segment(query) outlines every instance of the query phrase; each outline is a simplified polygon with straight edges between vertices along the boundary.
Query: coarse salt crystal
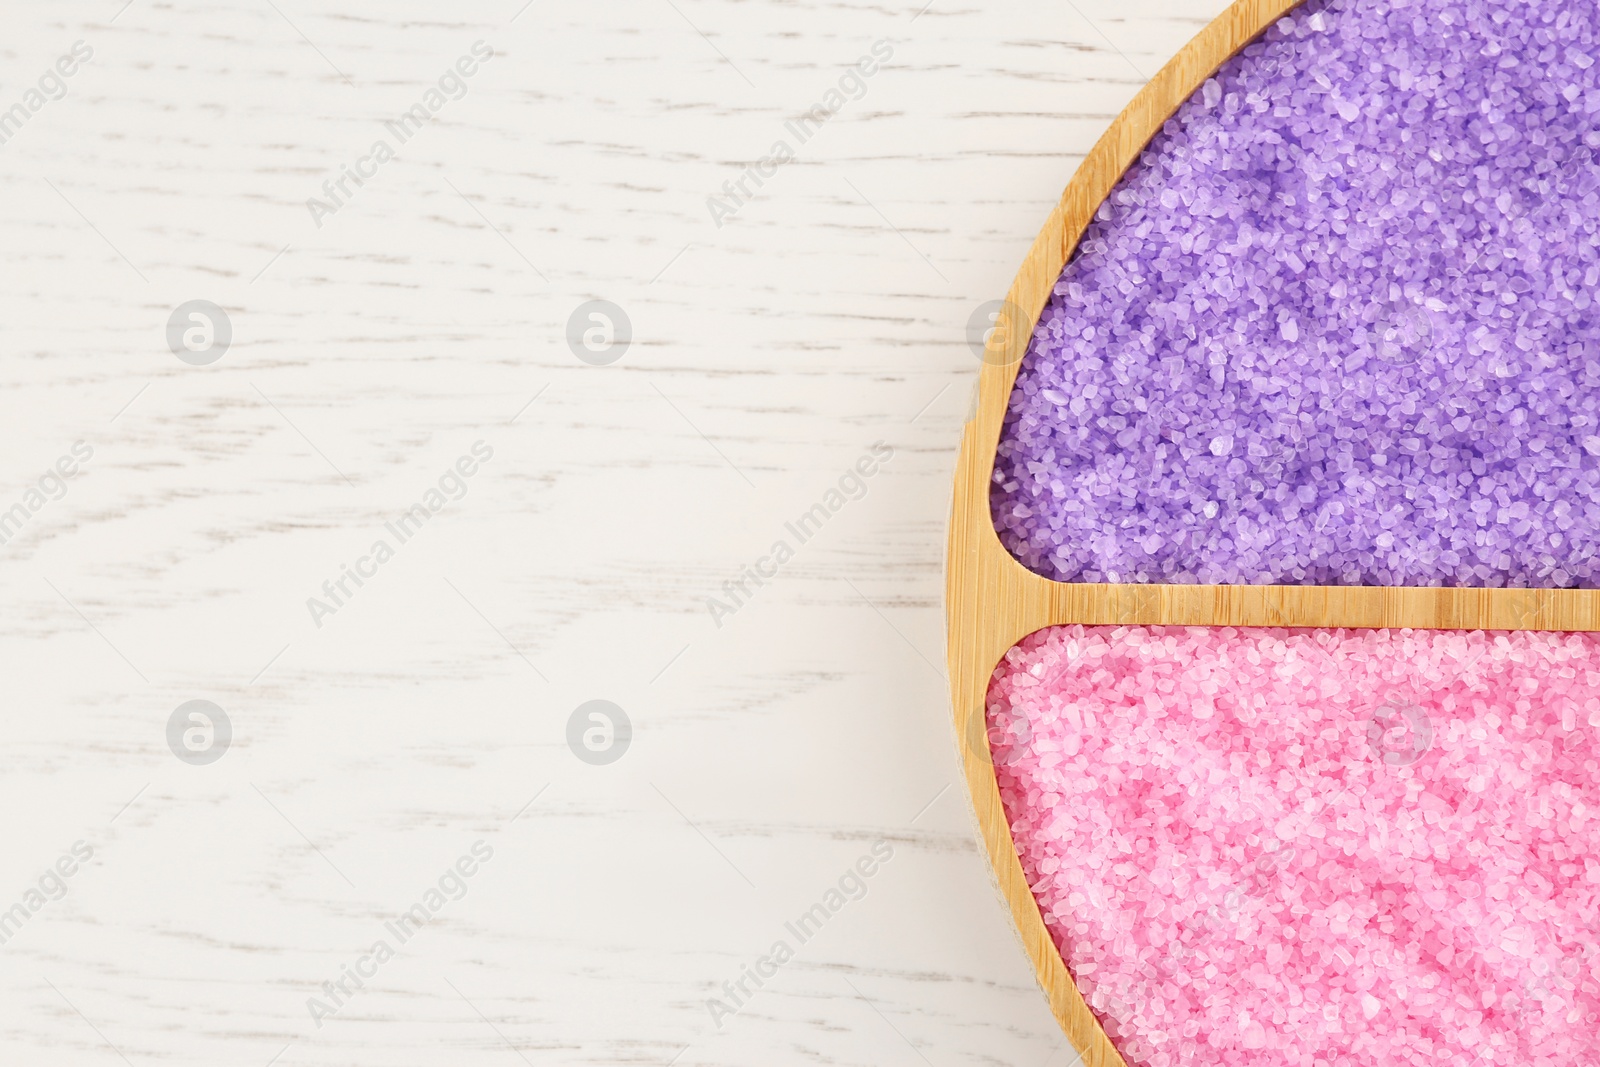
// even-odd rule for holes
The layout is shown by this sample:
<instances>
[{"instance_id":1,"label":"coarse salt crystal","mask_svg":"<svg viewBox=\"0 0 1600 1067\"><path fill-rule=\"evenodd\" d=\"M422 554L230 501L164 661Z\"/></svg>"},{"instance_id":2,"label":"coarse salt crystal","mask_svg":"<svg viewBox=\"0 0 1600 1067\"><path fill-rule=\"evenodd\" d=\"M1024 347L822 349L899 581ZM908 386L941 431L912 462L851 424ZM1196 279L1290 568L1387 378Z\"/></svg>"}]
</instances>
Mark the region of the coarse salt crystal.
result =
<instances>
[{"instance_id":1,"label":"coarse salt crystal","mask_svg":"<svg viewBox=\"0 0 1600 1067\"><path fill-rule=\"evenodd\" d=\"M1172 1067L1267 1067L1318 1062L1373 1067L1402 1063L1471 1063L1484 1046L1500 1049L1496 1063L1600 1063L1600 984L1585 978L1600 953L1600 925L1592 917L1600 873L1600 732L1566 725L1600 708L1600 634L1062 626L1025 637L998 666L987 697L995 737L1022 723L1033 743L994 768L1021 865L1058 947L1078 980L1092 979L1092 1005L1130 1065L1154 1064L1160 1048Z\"/></svg>"},{"instance_id":2,"label":"coarse salt crystal","mask_svg":"<svg viewBox=\"0 0 1600 1067\"><path fill-rule=\"evenodd\" d=\"M1458 0L1415 0L1404 7L1310 0L1225 64L1162 129L1106 201L1048 301L1017 377L997 455L992 511L1003 543L1025 565L1052 579L1162 582L1600 587L1600 506L1556 518L1552 501L1600 501L1600 439L1591 410L1600 379L1600 243L1593 239L1600 118L1600 8L1565 0L1460 7ZM1495 514L1517 499L1530 505L1505 540L1481 537L1475 507L1489 501ZM1462 32L1457 16L1495 27L1491 35ZM1382 530L1393 539L1379 553L1371 547Z\"/></svg>"}]
</instances>

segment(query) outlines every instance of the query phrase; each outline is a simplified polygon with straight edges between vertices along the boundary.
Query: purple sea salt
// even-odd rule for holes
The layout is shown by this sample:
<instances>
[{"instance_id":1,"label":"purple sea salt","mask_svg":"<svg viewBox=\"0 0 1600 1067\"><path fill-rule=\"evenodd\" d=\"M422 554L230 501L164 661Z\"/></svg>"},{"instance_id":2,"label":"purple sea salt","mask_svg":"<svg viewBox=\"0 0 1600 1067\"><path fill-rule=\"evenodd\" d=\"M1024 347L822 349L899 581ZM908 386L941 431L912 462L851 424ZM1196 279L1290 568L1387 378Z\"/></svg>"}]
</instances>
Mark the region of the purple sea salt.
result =
<instances>
[{"instance_id":1,"label":"purple sea salt","mask_svg":"<svg viewBox=\"0 0 1600 1067\"><path fill-rule=\"evenodd\" d=\"M1100 209L1045 307L1009 402L992 487L992 513L1003 543L1028 568L1061 581L1600 587L1600 309L1593 296L1600 268L1600 14L1592 0L1435 0L1382 4L1311 0L1234 58L1181 107Z\"/></svg>"}]
</instances>

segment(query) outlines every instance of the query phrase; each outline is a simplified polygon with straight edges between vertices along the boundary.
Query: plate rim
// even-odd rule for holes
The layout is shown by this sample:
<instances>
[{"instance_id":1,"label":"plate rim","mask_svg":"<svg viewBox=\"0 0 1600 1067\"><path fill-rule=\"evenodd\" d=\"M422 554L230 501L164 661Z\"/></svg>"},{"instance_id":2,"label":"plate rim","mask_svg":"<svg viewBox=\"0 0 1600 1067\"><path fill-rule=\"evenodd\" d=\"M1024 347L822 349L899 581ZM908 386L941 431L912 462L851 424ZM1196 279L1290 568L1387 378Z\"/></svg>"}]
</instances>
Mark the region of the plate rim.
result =
<instances>
[{"instance_id":1,"label":"plate rim","mask_svg":"<svg viewBox=\"0 0 1600 1067\"><path fill-rule=\"evenodd\" d=\"M984 352L973 409L964 425L955 473L946 562L947 663L955 731L973 811L1000 892L1055 1017L1087 1067L1127 1067L1080 994L1047 928L1021 867L993 771L986 732L985 697L994 669L1006 652L1026 635L1051 625L1170 625L1600 631L1600 590L1414 587L1061 583L1030 572L1002 546L990 515L989 488L1003 419L1022 357L1054 284L1098 208L1163 124L1221 65L1304 0L1236 0L1169 61L1125 108L1087 154L1045 223L1016 275Z\"/></svg>"},{"instance_id":2,"label":"plate rim","mask_svg":"<svg viewBox=\"0 0 1600 1067\"><path fill-rule=\"evenodd\" d=\"M1189 42L1139 91L1087 154L1046 221L1014 279L984 353L973 410L963 427L952 504L946 575L947 653L955 731L973 809L1000 892L1055 1017L1087 1067L1127 1067L1079 991L1044 922L1014 846L990 757L984 714L988 684L1001 657L1022 638L1049 625L1110 624L1600 630L1600 591L1418 587L1223 585L1138 585L1056 582L1027 570L1001 544L990 515L989 488L1003 419L1023 354L1054 284L1094 214L1158 130L1220 66L1304 0L1236 0Z\"/></svg>"}]
</instances>

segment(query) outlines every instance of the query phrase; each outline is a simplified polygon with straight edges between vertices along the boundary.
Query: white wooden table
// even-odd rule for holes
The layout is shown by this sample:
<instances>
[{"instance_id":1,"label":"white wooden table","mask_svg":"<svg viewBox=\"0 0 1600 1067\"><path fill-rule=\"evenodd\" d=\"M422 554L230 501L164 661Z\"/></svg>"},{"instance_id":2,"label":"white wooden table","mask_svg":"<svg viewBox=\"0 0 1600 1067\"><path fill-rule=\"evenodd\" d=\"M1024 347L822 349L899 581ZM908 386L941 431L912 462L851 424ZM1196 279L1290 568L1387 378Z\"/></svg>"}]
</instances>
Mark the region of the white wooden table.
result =
<instances>
[{"instance_id":1,"label":"white wooden table","mask_svg":"<svg viewBox=\"0 0 1600 1067\"><path fill-rule=\"evenodd\" d=\"M0 869L0 1062L33 1065L926 1064L1070 1064L976 848L946 709L940 589L950 470L977 363L964 338L974 308L1000 295L1079 157L1148 75L1222 6L1219 0L902 5L663 0L312 4L302 0L14 0L0 18L0 124L0 233L5 241L0 398L0 556L4 838ZM609 366L578 360L564 336L573 310L595 298L625 309L632 341ZM191 299L225 308L233 339L215 362L192 366L168 348L168 316ZM594 698L621 706L634 730L620 759L591 765L568 748L568 717ZM402 541L388 530L480 441L494 453ZM708 203L782 141L795 151L718 227ZM168 720L188 700L212 701L232 725L228 747L200 732L170 748ZM833 512L827 491L880 440L894 452ZM788 126L842 82L848 100L801 143ZM481 40L493 55L434 99L427 91ZM78 440L93 453L69 480L45 476ZM876 44L893 55L858 83L846 70ZM735 601L723 586L757 563L770 575ZM828 517L804 543L786 527L820 503ZM66 78L49 74L79 40L94 53ZM428 922L399 938L395 918L417 905ZM331 201L344 166L368 175ZM421 106L404 140L386 126Z\"/></svg>"}]
</instances>

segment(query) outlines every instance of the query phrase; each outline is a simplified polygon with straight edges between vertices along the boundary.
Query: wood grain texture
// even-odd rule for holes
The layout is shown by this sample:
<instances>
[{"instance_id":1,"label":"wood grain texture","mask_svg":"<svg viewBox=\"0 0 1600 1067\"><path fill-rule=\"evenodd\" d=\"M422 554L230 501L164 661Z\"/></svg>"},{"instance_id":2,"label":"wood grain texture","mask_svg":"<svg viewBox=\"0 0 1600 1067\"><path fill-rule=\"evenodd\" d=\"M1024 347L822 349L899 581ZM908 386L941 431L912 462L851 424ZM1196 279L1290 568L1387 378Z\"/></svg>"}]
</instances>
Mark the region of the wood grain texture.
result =
<instances>
[{"instance_id":1,"label":"wood grain texture","mask_svg":"<svg viewBox=\"0 0 1600 1067\"><path fill-rule=\"evenodd\" d=\"M0 14L0 111L80 38L95 55L0 151L0 510L81 436L96 457L0 551L1 913L80 837L97 855L0 950L0 1064L51 1067L310 1067L653 1065L660 1067L1069 1067L1074 1057L1020 952L962 800L942 667L944 551L956 444L978 365L965 331L974 308L1004 290L1062 183L1121 107L1223 4L1222 0L840 3L833 0L491 0L452 7L422 0L9 0ZM318 629L304 605L479 437L496 449L467 490ZM496 856L337 1016L316 1027L305 1005L480 837ZM333 216L315 225L305 206L480 38L496 57ZM881 837L896 855L734 1018L714 1022L706 1008ZM754 162L879 39L895 46L884 68L719 230L705 201ZM881 437L895 458L720 627L706 607ZM210 367L178 363L162 335L171 308L198 297L229 309L234 346ZM213 699L233 718L233 748L211 766L184 766L166 747L168 715L192 698ZM583 765L566 747L568 715L591 698L613 699L633 717L633 747L611 766ZM631 315L633 346L608 368L578 363L562 337L575 306L600 296Z\"/></svg>"},{"instance_id":2,"label":"wood grain texture","mask_svg":"<svg viewBox=\"0 0 1600 1067\"><path fill-rule=\"evenodd\" d=\"M965 776L991 863L1025 947L1061 1025L1088 1065L1123 1063L1083 1001L1043 921L1015 851L988 754L984 698L992 672L1006 651L1026 635L1046 626L1071 623L1311 627L1394 627L1476 629L1600 630L1600 590L1561 590L1057 583L1027 571L1002 547L990 517L989 494L994 458L1009 397L1032 331L1058 277L1095 211L1155 132L1218 66L1300 0L1238 0L1174 57L1116 119L1075 174L1019 270L989 344L972 415L965 425L956 473L946 580L948 651L954 718L965 765Z\"/></svg>"},{"instance_id":3,"label":"wood grain texture","mask_svg":"<svg viewBox=\"0 0 1600 1067\"><path fill-rule=\"evenodd\" d=\"M949 668L955 725L974 808L996 878L1054 1014L1086 1065L1105 1067L1124 1063L1082 998L1043 920L1015 850L987 747L985 698L992 671L1008 648L1037 628L1064 623L1301 626L1600 627L1595 594L1585 591L1548 591L1076 584L1054 582L1027 571L1003 549L990 518L989 492L996 448L1012 386L1034 327L1055 282L1095 211L1158 129L1213 71L1300 0L1238 0L1174 57L1114 121L1072 178L1015 278L985 355L974 412L964 428L955 481L946 587Z\"/></svg>"}]
</instances>

